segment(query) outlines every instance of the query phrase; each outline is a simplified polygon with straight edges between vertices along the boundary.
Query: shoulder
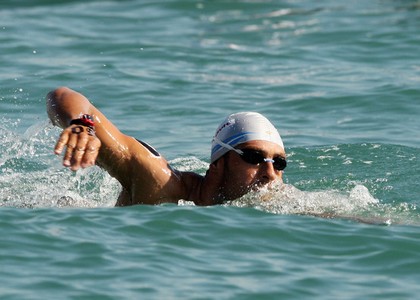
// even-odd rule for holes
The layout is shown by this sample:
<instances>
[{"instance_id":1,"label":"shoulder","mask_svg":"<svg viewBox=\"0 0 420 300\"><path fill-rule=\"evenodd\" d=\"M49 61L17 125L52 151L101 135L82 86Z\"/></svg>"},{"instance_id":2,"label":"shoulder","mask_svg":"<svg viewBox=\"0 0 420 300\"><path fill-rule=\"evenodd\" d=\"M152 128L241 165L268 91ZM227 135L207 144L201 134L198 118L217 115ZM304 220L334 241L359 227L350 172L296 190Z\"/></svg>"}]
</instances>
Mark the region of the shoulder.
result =
<instances>
[{"instance_id":1,"label":"shoulder","mask_svg":"<svg viewBox=\"0 0 420 300\"><path fill-rule=\"evenodd\" d=\"M179 199L189 200L191 194L200 184L200 175L189 172L182 172L173 168L169 163L162 155L146 142L131 138L131 141L125 143L128 145L127 153L127 157L122 158L126 167L124 178L120 177L120 181L127 190L131 196L134 204L156 204L168 202L177 203Z\"/></svg>"}]
</instances>

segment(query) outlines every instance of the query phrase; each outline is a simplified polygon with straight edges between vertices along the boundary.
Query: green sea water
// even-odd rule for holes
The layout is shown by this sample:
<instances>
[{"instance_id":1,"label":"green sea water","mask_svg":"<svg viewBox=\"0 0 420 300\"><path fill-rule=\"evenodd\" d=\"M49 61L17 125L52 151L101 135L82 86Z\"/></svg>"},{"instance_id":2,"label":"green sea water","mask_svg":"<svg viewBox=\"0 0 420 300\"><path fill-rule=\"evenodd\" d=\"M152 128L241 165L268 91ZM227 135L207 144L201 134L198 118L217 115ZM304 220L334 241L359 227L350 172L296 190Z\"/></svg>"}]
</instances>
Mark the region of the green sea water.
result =
<instances>
[{"instance_id":1,"label":"green sea water","mask_svg":"<svg viewBox=\"0 0 420 300\"><path fill-rule=\"evenodd\" d=\"M78 1L20 0L0 2L0 196L0 299L409 299L417 299L420 276L419 186L420 104L420 1L274 1L266 0L184 1L176 0L154 1ZM198 208L185 200L176 205L113 207L120 190L118 182L96 166L73 173L62 166L52 149L60 131L49 124L45 109L45 95L49 90L65 85L82 92L124 132L151 143L178 169L204 173L209 163L210 142L216 128L226 115L238 111L257 111L266 115L279 129L286 147L288 166L284 175L285 185L274 191L261 191L224 205Z\"/></svg>"}]
</instances>

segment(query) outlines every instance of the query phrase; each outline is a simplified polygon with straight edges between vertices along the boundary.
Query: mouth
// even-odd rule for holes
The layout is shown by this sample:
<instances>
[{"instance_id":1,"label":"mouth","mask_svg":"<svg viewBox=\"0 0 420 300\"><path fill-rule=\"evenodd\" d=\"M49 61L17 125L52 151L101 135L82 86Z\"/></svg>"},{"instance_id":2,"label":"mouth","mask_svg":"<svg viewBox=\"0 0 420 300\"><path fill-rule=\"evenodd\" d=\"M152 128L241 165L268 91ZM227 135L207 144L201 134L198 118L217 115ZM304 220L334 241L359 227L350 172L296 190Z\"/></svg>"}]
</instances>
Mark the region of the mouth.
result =
<instances>
[{"instance_id":1,"label":"mouth","mask_svg":"<svg viewBox=\"0 0 420 300\"><path fill-rule=\"evenodd\" d=\"M252 185L250 188L251 191L258 191L262 189L268 189L266 190L276 189L276 187L278 187L282 185L283 181L281 180L274 180L276 181L266 182L258 181L252 184Z\"/></svg>"}]
</instances>

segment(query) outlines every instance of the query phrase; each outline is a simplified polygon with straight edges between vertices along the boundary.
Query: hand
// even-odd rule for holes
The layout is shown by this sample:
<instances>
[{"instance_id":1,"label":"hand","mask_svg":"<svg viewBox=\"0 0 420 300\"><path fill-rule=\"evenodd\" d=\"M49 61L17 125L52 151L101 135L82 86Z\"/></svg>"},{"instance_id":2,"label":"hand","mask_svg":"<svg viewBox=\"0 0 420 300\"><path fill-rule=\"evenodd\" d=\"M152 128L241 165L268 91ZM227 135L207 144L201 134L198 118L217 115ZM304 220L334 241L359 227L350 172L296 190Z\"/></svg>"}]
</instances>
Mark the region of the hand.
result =
<instances>
[{"instance_id":1,"label":"hand","mask_svg":"<svg viewBox=\"0 0 420 300\"><path fill-rule=\"evenodd\" d=\"M79 125L71 125L62 132L56 144L54 151L57 155L61 154L65 145L67 148L63 160L63 165L72 169L70 170L77 171L80 167L85 168L95 165L95 162L98 155L101 144L100 140L96 137L92 129L88 127Z\"/></svg>"}]
</instances>

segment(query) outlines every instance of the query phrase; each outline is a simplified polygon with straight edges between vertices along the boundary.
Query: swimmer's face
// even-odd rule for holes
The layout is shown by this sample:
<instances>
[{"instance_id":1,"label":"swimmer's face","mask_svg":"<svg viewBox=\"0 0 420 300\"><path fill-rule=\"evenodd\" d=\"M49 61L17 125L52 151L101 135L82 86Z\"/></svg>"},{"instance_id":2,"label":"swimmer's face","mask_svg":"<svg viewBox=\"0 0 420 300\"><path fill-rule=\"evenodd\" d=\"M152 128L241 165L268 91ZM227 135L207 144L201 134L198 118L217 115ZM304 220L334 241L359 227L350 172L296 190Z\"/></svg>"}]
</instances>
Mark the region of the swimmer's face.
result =
<instances>
[{"instance_id":1,"label":"swimmer's face","mask_svg":"<svg viewBox=\"0 0 420 300\"><path fill-rule=\"evenodd\" d=\"M233 151L229 151L225 156L223 188L224 195L226 200L233 200L238 198L253 190L257 190L262 187L266 186L275 181L282 181L282 171L275 168L272 162L262 162L258 164L247 163L239 154ZM265 141L251 141L241 144L236 147L238 149L248 149L255 150L262 154L266 158L272 159L274 158L281 157L285 158L286 156L284 149L277 144Z\"/></svg>"}]
</instances>

